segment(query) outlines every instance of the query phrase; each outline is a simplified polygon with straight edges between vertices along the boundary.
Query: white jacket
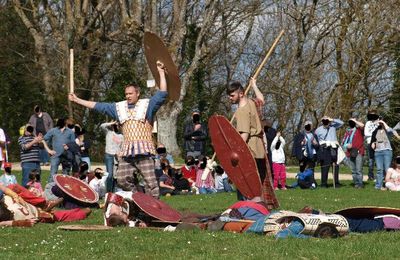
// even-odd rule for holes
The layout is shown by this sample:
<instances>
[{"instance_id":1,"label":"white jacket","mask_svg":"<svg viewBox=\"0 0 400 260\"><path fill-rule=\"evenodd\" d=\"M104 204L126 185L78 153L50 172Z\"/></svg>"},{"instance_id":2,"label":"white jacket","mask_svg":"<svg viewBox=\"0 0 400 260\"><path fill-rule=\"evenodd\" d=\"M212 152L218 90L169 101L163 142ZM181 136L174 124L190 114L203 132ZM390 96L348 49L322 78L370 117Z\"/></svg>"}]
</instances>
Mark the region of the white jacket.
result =
<instances>
[{"instance_id":1,"label":"white jacket","mask_svg":"<svg viewBox=\"0 0 400 260\"><path fill-rule=\"evenodd\" d=\"M275 163L285 163L285 158L284 149L285 141L283 137L281 136L280 135L279 139L281 143L279 149L276 149L276 145L278 141L278 137L276 136L273 140L271 144L272 162Z\"/></svg>"}]
</instances>

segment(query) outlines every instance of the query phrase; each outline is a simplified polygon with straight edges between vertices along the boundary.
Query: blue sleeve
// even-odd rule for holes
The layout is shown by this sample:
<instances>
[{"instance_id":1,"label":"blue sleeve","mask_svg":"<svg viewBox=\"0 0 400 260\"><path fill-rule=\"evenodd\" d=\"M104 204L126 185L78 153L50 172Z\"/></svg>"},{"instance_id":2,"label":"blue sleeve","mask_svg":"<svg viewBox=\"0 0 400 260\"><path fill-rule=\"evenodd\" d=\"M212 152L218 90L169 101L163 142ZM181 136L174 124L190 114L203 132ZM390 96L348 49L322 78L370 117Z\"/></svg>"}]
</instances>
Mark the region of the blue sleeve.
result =
<instances>
[{"instance_id":1,"label":"blue sleeve","mask_svg":"<svg viewBox=\"0 0 400 260\"><path fill-rule=\"evenodd\" d=\"M168 154L167 157L166 157L170 164L175 164L174 161L174 160L171 154Z\"/></svg>"},{"instance_id":2,"label":"blue sleeve","mask_svg":"<svg viewBox=\"0 0 400 260\"><path fill-rule=\"evenodd\" d=\"M50 129L48 132L47 132L43 138L46 142L49 142L53 135L54 130L53 129L55 128Z\"/></svg>"},{"instance_id":3,"label":"blue sleeve","mask_svg":"<svg viewBox=\"0 0 400 260\"><path fill-rule=\"evenodd\" d=\"M343 122L342 120L338 119L334 119L331 124L332 127L338 128L342 127L344 123Z\"/></svg>"},{"instance_id":4,"label":"blue sleeve","mask_svg":"<svg viewBox=\"0 0 400 260\"><path fill-rule=\"evenodd\" d=\"M3 199L4 194L3 191L0 190L0 200Z\"/></svg>"},{"instance_id":5,"label":"blue sleeve","mask_svg":"<svg viewBox=\"0 0 400 260\"><path fill-rule=\"evenodd\" d=\"M149 105L146 114L146 118L149 122L153 123L154 116L155 114L164 102L166 100L168 93L167 91L157 91L152 97L149 102Z\"/></svg>"},{"instance_id":6,"label":"blue sleeve","mask_svg":"<svg viewBox=\"0 0 400 260\"><path fill-rule=\"evenodd\" d=\"M106 114L114 119L118 120L118 115L116 109L116 104L114 103L110 103L96 102L96 104L94 108L96 111L101 113Z\"/></svg>"}]
</instances>

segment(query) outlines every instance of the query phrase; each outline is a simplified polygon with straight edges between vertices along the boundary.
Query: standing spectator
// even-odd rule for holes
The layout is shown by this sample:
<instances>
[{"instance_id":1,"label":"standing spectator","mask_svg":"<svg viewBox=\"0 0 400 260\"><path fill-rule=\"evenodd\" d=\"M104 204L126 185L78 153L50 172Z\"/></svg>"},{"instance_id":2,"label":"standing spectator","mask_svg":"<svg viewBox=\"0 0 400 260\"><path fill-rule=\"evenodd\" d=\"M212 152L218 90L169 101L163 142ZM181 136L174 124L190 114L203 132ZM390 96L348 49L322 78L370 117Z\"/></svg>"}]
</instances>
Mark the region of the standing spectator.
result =
<instances>
[{"instance_id":1,"label":"standing spectator","mask_svg":"<svg viewBox=\"0 0 400 260\"><path fill-rule=\"evenodd\" d=\"M394 130L387 125L383 120L378 120L378 127L373 131L371 139L371 147L374 151L375 159L377 170L375 188L376 189L386 190L383 186L383 181L387 171L390 166L392 159L392 147L390 141L390 139L393 135Z\"/></svg>"},{"instance_id":2,"label":"standing spectator","mask_svg":"<svg viewBox=\"0 0 400 260\"><path fill-rule=\"evenodd\" d=\"M343 121L339 119L333 119L325 115L321 120L323 124L315 130L315 134L318 138L320 149L319 147L318 156L321 166L321 188L327 188L327 183L329 170L331 166L334 168L334 177L335 187L340 187L341 185L339 182L339 165L337 164L338 150L339 143L338 143L336 131L339 128L343 125Z\"/></svg>"},{"instance_id":3,"label":"standing spectator","mask_svg":"<svg viewBox=\"0 0 400 260\"><path fill-rule=\"evenodd\" d=\"M364 124L360 122L353 118L348 121L349 126L346 130L345 134L343 139L342 146L345 151L346 157L348 158L348 162L352 172L353 182L355 188L363 188L363 176L362 169L363 165L364 147L364 138L363 136Z\"/></svg>"},{"instance_id":4,"label":"standing spectator","mask_svg":"<svg viewBox=\"0 0 400 260\"><path fill-rule=\"evenodd\" d=\"M207 126L201 122L200 112L197 108L192 111L192 116L191 120L186 123L184 130L185 146L186 156L192 156L195 158L205 154L205 147L207 135L208 135L207 130Z\"/></svg>"},{"instance_id":5,"label":"standing spectator","mask_svg":"<svg viewBox=\"0 0 400 260\"><path fill-rule=\"evenodd\" d=\"M39 172L39 182L40 180L40 154L39 149L40 151L39 144L42 142L43 138L42 134L40 132L37 137L34 134L34 127L28 124L25 128L24 135L18 138L18 142L20 149L20 157L22 172L22 181L21 185L25 187L29 180L29 175L31 171L35 170Z\"/></svg>"},{"instance_id":6,"label":"standing spectator","mask_svg":"<svg viewBox=\"0 0 400 260\"><path fill-rule=\"evenodd\" d=\"M5 149L6 141L6 137L3 129L1 127L0 130L0 169L1 171L2 163L5 159L4 157L3 159L3 149Z\"/></svg>"},{"instance_id":7,"label":"standing spectator","mask_svg":"<svg viewBox=\"0 0 400 260\"><path fill-rule=\"evenodd\" d=\"M114 161L120 150L123 142L123 136L120 131L117 121L112 121L114 122L100 124L100 128L106 133L106 142L104 159L106 167L106 172L108 172L107 185L106 183L107 192L114 192L115 185L114 170Z\"/></svg>"},{"instance_id":8,"label":"standing spectator","mask_svg":"<svg viewBox=\"0 0 400 260\"><path fill-rule=\"evenodd\" d=\"M278 184L280 184L282 190L286 190L286 177L285 156L284 151L285 141L280 132L277 132L277 133L271 144L272 162L274 177L274 189L278 191Z\"/></svg>"},{"instance_id":9,"label":"standing spectator","mask_svg":"<svg viewBox=\"0 0 400 260\"><path fill-rule=\"evenodd\" d=\"M34 128L34 132L32 133L36 136L40 135L41 133L43 137L52 127L53 129L53 121L51 117L48 113L42 111L41 107L39 105L35 105L34 108L34 113L30 118L28 124L32 125ZM49 163L49 158L48 153L45 148L41 145L39 146L40 150L39 149L40 156L40 162L44 165L48 165Z\"/></svg>"},{"instance_id":10,"label":"standing spectator","mask_svg":"<svg viewBox=\"0 0 400 260\"><path fill-rule=\"evenodd\" d=\"M264 132L264 135L263 136L265 149L269 160L268 160L270 168L273 174L272 160L271 145L277 133L276 129L272 126L273 124L271 120L270 120L267 119L262 121L263 128Z\"/></svg>"},{"instance_id":11,"label":"standing spectator","mask_svg":"<svg viewBox=\"0 0 400 260\"><path fill-rule=\"evenodd\" d=\"M304 124L304 130L297 134L294 138L293 142L292 155L296 157L299 162L300 172L304 171L306 167L314 169L317 153L319 147L318 140L317 136L312 132L312 122L307 120Z\"/></svg>"},{"instance_id":12,"label":"standing spectator","mask_svg":"<svg viewBox=\"0 0 400 260\"><path fill-rule=\"evenodd\" d=\"M90 171L91 167L91 162L89 152L89 150L91 146L91 142L89 138L88 139L86 135L86 131L84 128L80 128L80 126L75 126L75 133L77 140L78 138L77 143L79 142L80 146L80 150L81 160L86 162L88 165Z\"/></svg>"},{"instance_id":13,"label":"standing spectator","mask_svg":"<svg viewBox=\"0 0 400 260\"><path fill-rule=\"evenodd\" d=\"M48 182L53 182L53 176L57 173L60 162L60 156L64 153L64 149L68 149L67 144L75 141L75 136L74 132L70 129L66 127L65 119L61 118L57 120L56 127L50 129L44 137L44 144L51 143L52 149L50 152L51 158L51 165L49 178Z\"/></svg>"},{"instance_id":14,"label":"standing spectator","mask_svg":"<svg viewBox=\"0 0 400 260\"><path fill-rule=\"evenodd\" d=\"M369 161L368 180L370 181L374 180L374 172L373 172L375 161L374 151L371 146L371 140L372 134L378 126L379 115L378 115L376 109L372 109L368 111L367 117L367 121L364 128L364 135L366 142L368 154Z\"/></svg>"}]
</instances>

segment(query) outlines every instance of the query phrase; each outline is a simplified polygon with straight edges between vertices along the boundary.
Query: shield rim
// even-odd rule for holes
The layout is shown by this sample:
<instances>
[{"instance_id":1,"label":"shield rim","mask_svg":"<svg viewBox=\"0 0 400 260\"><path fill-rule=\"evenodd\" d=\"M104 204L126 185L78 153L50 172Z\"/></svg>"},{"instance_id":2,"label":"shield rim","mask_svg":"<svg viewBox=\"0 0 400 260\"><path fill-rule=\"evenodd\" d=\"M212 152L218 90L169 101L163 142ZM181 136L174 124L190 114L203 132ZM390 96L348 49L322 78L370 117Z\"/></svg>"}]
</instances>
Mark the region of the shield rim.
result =
<instances>
[{"instance_id":1,"label":"shield rim","mask_svg":"<svg viewBox=\"0 0 400 260\"><path fill-rule=\"evenodd\" d=\"M85 203L89 203L89 204L98 202L99 198L98 194L86 183L79 179L72 176L60 174L58 174L54 176L54 180L57 186L65 193L69 196L81 202ZM85 200L78 198L74 195L71 194L69 190L67 190L59 183L58 178L72 178L79 181L82 184L87 188L92 191L95 196L95 199L93 200Z\"/></svg>"},{"instance_id":2,"label":"shield rim","mask_svg":"<svg viewBox=\"0 0 400 260\"><path fill-rule=\"evenodd\" d=\"M334 213L339 215L346 216L352 216L348 214L352 211L362 213L360 212L365 211L369 210L370 211L369 216L378 215L382 215L391 214L400 216L400 208L387 207L375 206L359 206L355 207L351 207L339 210ZM375 213L372 211L376 211Z\"/></svg>"}]
</instances>

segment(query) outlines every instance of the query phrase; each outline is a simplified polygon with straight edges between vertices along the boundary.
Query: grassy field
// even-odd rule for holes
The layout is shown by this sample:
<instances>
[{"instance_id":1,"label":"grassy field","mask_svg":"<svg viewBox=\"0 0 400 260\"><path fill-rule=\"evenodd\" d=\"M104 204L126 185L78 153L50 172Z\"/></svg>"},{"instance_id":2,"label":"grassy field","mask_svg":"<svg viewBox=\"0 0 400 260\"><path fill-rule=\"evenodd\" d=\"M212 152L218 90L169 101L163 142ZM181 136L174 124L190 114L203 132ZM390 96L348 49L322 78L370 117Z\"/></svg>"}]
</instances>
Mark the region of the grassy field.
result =
<instances>
[{"instance_id":1,"label":"grassy field","mask_svg":"<svg viewBox=\"0 0 400 260\"><path fill-rule=\"evenodd\" d=\"M337 239L290 239L278 241L271 237L248 234L237 234L225 232L190 231L167 232L129 228L118 228L107 231L66 231L58 230L57 226L66 223L38 224L31 228L1 228L0 259L137 259L249 259L282 258L309 259L341 259L345 258L360 259L387 259L398 258L399 254L398 246L400 239L400 232L381 232L366 234L351 234L345 237ZM400 207L399 193L378 191L373 189L373 183L367 183L365 189L353 189L349 182L344 181L344 186L339 189L295 190L277 191L277 195L280 201L282 209L297 210L306 205L310 205L326 212L331 212L351 206L368 205ZM214 213L221 212L236 201L236 194L225 194L169 197L162 199L177 210L203 213ZM95 210L89 218L78 224L102 224L102 210Z\"/></svg>"}]
</instances>

